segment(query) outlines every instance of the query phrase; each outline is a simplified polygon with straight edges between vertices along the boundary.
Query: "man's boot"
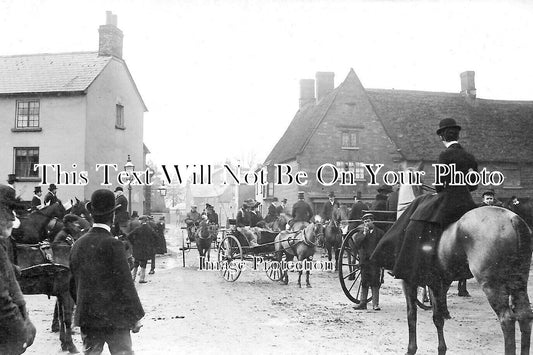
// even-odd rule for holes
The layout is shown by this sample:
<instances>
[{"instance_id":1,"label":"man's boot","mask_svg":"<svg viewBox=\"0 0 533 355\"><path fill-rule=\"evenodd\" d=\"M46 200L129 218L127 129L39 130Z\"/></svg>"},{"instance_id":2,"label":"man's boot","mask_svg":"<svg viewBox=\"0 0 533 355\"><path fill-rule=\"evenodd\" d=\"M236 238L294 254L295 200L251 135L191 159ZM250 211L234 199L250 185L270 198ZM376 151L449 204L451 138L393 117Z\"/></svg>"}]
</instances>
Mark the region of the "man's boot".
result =
<instances>
[{"instance_id":1,"label":"man's boot","mask_svg":"<svg viewBox=\"0 0 533 355\"><path fill-rule=\"evenodd\" d=\"M380 287L372 287L372 301L373 309L377 311L381 310L381 309L379 305L379 291Z\"/></svg>"},{"instance_id":2,"label":"man's boot","mask_svg":"<svg viewBox=\"0 0 533 355\"><path fill-rule=\"evenodd\" d=\"M360 303L356 306L353 308L356 310L365 310L367 309L368 291L368 287L362 287L361 292Z\"/></svg>"},{"instance_id":3,"label":"man's boot","mask_svg":"<svg viewBox=\"0 0 533 355\"><path fill-rule=\"evenodd\" d=\"M147 283L147 281L145 281L146 272L146 268L141 268L140 274L140 278L139 283Z\"/></svg>"},{"instance_id":4,"label":"man's boot","mask_svg":"<svg viewBox=\"0 0 533 355\"><path fill-rule=\"evenodd\" d=\"M134 282L136 279L137 274L138 270L138 267L134 267L132 271L132 278Z\"/></svg>"}]
</instances>

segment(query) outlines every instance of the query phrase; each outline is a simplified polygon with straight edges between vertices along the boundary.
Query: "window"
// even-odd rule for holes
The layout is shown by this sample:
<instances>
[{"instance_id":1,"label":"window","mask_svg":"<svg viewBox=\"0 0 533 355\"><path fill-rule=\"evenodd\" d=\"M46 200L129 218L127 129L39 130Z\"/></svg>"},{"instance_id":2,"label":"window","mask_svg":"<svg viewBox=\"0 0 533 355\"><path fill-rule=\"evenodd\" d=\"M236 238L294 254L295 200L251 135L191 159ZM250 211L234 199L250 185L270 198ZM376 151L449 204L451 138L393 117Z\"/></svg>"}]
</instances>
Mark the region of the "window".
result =
<instances>
[{"instance_id":1,"label":"window","mask_svg":"<svg viewBox=\"0 0 533 355\"><path fill-rule=\"evenodd\" d=\"M119 104L117 104L116 107L116 125L115 123L116 128L120 128L123 129L125 128L124 121L124 106Z\"/></svg>"},{"instance_id":2,"label":"window","mask_svg":"<svg viewBox=\"0 0 533 355\"><path fill-rule=\"evenodd\" d=\"M505 188L513 188L520 187L521 183L521 180L520 169L503 169L502 172L505 178L503 186Z\"/></svg>"},{"instance_id":3,"label":"window","mask_svg":"<svg viewBox=\"0 0 533 355\"><path fill-rule=\"evenodd\" d=\"M354 179L357 180L364 180L364 174L365 170L364 166L362 162L345 162L337 161L336 163L337 169L338 167L339 172L344 171L350 171L354 173Z\"/></svg>"},{"instance_id":4,"label":"window","mask_svg":"<svg viewBox=\"0 0 533 355\"><path fill-rule=\"evenodd\" d=\"M21 100L16 102L16 129L34 128L39 127L40 103L38 100Z\"/></svg>"},{"instance_id":5,"label":"window","mask_svg":"<svg viewBox=\"0 0 533 355\"><path fill-rule=\"evenodd\" d=\"M19 148L14 148L15 164L15 173L17 177L26 178L38 178L39 172L34 170L34 165L39 163L39 147L21 147Z\"/></svg>"},{"instance_id":6,"label":"window","mask_svg":"<svg viewBox=\"0 0 533 355\"><path fill-rule=\"evenodd\" d=\"M342 134L341 148L344 149L357 149L358 139L358 131L350 130L352 131L343 131Z\"/></svg>"}]
</instances>

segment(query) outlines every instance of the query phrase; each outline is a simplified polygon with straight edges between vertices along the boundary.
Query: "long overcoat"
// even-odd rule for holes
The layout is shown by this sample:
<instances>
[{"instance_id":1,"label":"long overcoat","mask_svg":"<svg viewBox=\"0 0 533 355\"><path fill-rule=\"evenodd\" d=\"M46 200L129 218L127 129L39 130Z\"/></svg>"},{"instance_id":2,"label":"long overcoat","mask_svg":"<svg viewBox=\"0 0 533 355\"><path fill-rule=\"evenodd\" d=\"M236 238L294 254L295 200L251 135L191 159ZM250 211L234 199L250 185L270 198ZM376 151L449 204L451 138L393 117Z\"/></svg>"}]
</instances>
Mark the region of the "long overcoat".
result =
<instances>
[{"instance_id":1,"label":"long overcoat","mask_svg":"<svg viewBox=\"0 0 533 355\"><path fill-rule=\"evenodd\" d=\"M132 279L123 242L112 237L111 232L99 227L93 227L83 236L74 243L70 257L70 266L73 277L73 283L71 291L77 304L75 315L75 324L81 327L92 328L132 329L138 320L145 315Z\"/></svg>"}]
</instances>

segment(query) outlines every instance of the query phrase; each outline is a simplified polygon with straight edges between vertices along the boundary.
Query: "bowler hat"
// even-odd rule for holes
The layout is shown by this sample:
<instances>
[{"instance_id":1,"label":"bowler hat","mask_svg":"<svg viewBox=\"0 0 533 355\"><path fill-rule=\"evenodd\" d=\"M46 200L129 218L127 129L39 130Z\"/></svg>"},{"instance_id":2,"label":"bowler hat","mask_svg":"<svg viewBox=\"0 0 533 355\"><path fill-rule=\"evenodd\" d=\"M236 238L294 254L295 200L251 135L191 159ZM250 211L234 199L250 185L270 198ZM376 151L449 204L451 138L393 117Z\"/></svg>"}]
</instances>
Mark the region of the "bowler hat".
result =
<instances>
[{"instance_id":1,"label":"bowler hat","mask_svg":"<svg viewBox=\"0 0 533 355\"><path fill-rule=\"evenodd\" d=\"M208 203L206 203L206 208L205 206L206 209L213 208L213 206Z\"/></svg>"},{"instance_id":2,"label":"bowler hat","mask_svg":"<svg viewBox=\"0 0 533 355\"><path fill-rule=\"evenodd\" d=\"M16 174L8 174L8 178L7 180L8 184L11 184L18 181L17 177L16 179Z\"/></svg>"},{"instance_id":3,"label":"bowler hat","mask_svg":"<svg viewBox=\"0 0 533 355\"><path fill-rule=\"evenodd\" d=\"M287 203L288 200L285 198L284 199L283 198L281 202L286 203Z\"/></svg>"},{"instance_id":4,"label":"bowler hat","mask_svg":"<svg viewBox=\"0 0 533 355\"><path fill-rule=\"evenodd\" d=\"M110 190L104 189L98 189L92 193L90 202L87 203L86 207L90 213L94 216L100 216L110 214L114 212L119 206L115 206L115 198L114 194Z\"/></svg>"},{"instance_id":5,"label":"bowler hat","mask_svg":"<svg viewBox=\"0 0 533 355\"><path fill-rule=\"evenodd\" d=\"M461 126L459 126L453 118L444 118L446 119L442 119L439 124L439 128L436 132L437 135L441 135L440 134L444 129L449 128L457 128L460 130L461 130Z\"/></svg>"},{"instance_id":6,"label":"bowler hat","mask_svg":"<svg viewBox=\"0 0 533 355\"><path fill-rule=\"evenodd\" d=\"M57 190L57 186L56 185L52 183L51 185L50 183L48 190L49 188L49 191Z\"/></svg>"},{"instance_id":7,"label":"bowler hat","mask_svg":"<svg viewBox=\"0 0 533 355\"><path fill-rule=\"evenodd\" d=\"M272 202L278 202L279 201L277 197L273 197L272 200Z\"/></svg>"},{"instance_id":8,"label":"bowler hat","mask_svg":"<svg viewBox=\"0 0 533 355\"><path fill-rule=\"evenodd\" d=\"M67 223L78 222L79 218L81 218L74 214L66 214L63 218L63 223Z\"/></svg>"},{"instance_id":9,"label":"bowler hat","mask_svg":"<svg viewBox=\"0 0 533 355\"><path fill-rule=\"evenodd\" d=\"M35 186L34 189L34 193L37 193L42 192L41 187L42 186Z\"/></svg>"},{"instance_id":10,"label":"bowler hat","mask_svg":"<svg viewBox=\"0 0 533 355\"><path fill-rule=\"evenodd\" d=\"M123 191L123 187L121 186L117 186L114 191L115 192L119 191Z\"/></svg>"},{"instance_id":11,"label":"bowler hat","mask_svg":"<svg viewBox=\"0 0 533 355\"><path fill-rule=\"evenodd\" d=\"M138 218L139 217L138 212L138 211L133 211L131 216L132 218L136 218L137 217Z\"/></svg>"},{"instance_id":12,"label":"bowler hat","mask_svg":"<svg viewBox=\"0 0 533 355\"><path fill-rule=\"evenodd\" d=\"M482 194L483 198L485 196L493 196L493 198L495 194L494 191L488 190L486 191Z\"/></svg>"},{"instance_id":13,"label":"bowler hat","mask_svg":"<svg viewBox=\"0 0 533 355\"><path fill-rule=\"evenodd\" d=\"M370 219L374 220L375 218L373 214L371 213L367 213L363 215L361 219L363 221L369 219Z\"/></svg>"},{"instance_id":14,"label":"bowler hat","mask_svg":"<svg viewBox=\"0 0 533 355\"><path fill-rule=\"evenodd\" d=\"M331 191L330 193L329 191L328 197L333 197L334 199L335 195L333 191Z\"/></svg>"}]
</instances>

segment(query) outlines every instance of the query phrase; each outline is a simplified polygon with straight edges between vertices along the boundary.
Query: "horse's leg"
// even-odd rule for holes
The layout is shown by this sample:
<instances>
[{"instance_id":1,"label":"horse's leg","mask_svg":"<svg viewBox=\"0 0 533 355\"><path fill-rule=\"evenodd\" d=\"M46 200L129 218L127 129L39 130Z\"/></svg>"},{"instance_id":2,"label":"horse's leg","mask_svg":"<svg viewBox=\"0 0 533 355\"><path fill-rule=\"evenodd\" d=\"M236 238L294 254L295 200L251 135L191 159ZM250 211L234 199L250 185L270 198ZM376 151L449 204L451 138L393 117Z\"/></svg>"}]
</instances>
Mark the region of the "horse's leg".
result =
<instances>
[{"instance_id":1,"label":"horse's leg","mask_svg":"<svg viewBox=\"0 0 533 355\"><path fill-rule=\"evenodd\" d=\"M409 334L409 341L408 346L407 355L412 355L416 353L417 349L417 337L416 333L417 313L416 303L417 291L417 287L416 283L411 284L403 280L402 284L407 306L407 315Z\"/></svg>"},{"instance_id":2,"label":"horse's leg","mask_svg":"<svg viewBox=\"0 0 533 355\"><path fill-rule=\"evenodd\" d=\"M511 298L514 309L515 316L518 321L521 333L521 355L525 355L529 354L530 347L531 329L531 322L533 314L532 313L528 296L527 292L525 287L521 290L513 292Z\"/></svg>"},{"instance_id":3,"label":"horse's leg","mask_svg":"<svg viewBox=\"0 0 533 355\"><path fill-rule=\"evenodd\" d=\"M339 245L335 245L335 271L338 271L339 267L339 261L340 247Z\"/></svg>"},{"instance_id":4,"label":"horse's leg","mask_svg":"<svg viewBox=\"0 0 533 355\"><path fill-rule=\"evenodd\" d=\"M59 332L59 313L58 315L59 305L57 299L55 305L54 310L53 319L51 327L51 331L54 332Z\"/></svg>"},{"instance_id":5,"label":"horse's leg","mask_svg":"<svg viewBox=\"0 0 533 355\"><path fill-rule=\"evenodd\" d=\"M438 340L438 354L442 355L446 354L447 348L444 337L444 316L447 311L446 295L447 287L444 286L442 280L438 280L433 284L428 286L432 292L433 298L432 296L433 320L434 324L437 330Z\"/></svg>"},{"instance_id":6,"label":"horse's leg","mask_svg":"<svg viewBox=\"0 0 533 355\"><path fill-rule=\"evenodd\" d=\"M58 314L60 323L60 335L61 349L70 353L79 353L79 352L73 342L72 337L72 331L71 327L72 323L72 317L74 302L69 293L65 292L60 296L57 297L58 310Z\"/></svg>"},{"instance_id":7,"label":"horse's leg","mask_svg":"<svg viewBox=\"0 0 533 355\"><path fill-rule=\"evenodd\" d=\"M513 315L509 306L509 297L504 284L498 285L494 285L488 282L482 283L482 288L486 295L490 305L498 316L504 337L505 354L508 355L515 354L516 350L515 337L515 320L513 319Z\"/></svg>"}]
</instances>

